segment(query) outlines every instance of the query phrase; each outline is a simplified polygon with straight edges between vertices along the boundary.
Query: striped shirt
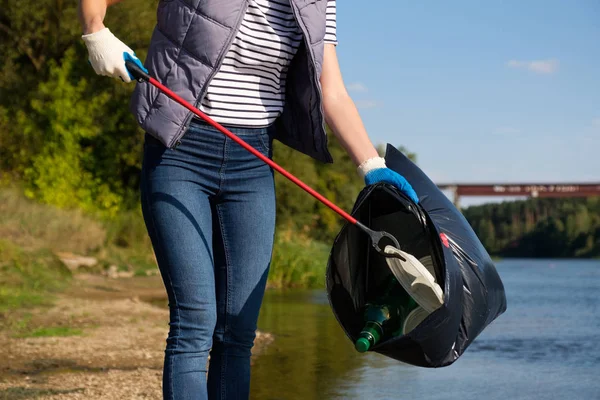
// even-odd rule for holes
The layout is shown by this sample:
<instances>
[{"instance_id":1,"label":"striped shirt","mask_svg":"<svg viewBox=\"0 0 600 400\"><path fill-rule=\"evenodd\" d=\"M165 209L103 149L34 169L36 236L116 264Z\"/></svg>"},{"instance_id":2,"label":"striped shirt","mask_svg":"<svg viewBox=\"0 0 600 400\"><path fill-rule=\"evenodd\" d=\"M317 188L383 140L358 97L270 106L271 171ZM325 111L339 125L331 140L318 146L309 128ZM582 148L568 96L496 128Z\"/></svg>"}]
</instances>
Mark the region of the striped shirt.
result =
<instances>
[{"instance_id":1,"label":"striped shirt","mask_svg":"<svg viewBox=\"0 0 600 400\"><path fill-rule=\"evenodd\" d=\"M212 80L201 104L201 110L221 124L262 127L272 124L281 113L284 107L286 76L288 67L303 39L302 33L294 17L289 0L249 0L249 5L240 27L223 62L221 67ZM336 26L336 0L328 0L325 42L337 45Z\"/></svg>"}]
</instances>

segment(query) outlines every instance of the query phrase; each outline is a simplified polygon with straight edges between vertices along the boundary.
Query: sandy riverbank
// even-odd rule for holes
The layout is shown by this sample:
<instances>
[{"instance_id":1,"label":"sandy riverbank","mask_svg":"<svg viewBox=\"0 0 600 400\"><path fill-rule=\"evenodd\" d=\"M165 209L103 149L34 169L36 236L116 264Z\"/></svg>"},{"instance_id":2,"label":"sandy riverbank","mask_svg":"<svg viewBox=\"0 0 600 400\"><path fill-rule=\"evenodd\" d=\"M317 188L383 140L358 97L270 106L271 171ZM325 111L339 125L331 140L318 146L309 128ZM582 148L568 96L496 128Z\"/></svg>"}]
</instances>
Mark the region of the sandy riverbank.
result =
<instances>
[{"instance_id":1,"label":"sandy riverbank","mask_svg":"<svg viewBox=\"0 0 600 400\"><path fill-rule=\"evenodd\" d=\"M28 330L49 326L62 326L81 330L83 334L63 337L18 337L15 333L15 323L4 325L0 333L0 399L40 399L45 400L66 399L161 399L161 385L163 354L168 327L168 312L162 304L166 304L165 294L160 278L156 276L115 279L99 276L81 274L76 276L74 284L65 293L61 294L53 306L29 310L26 318ZM253 361L273 339L272 335L258 332L253 355Z\"/></svg>"}]
</instances>

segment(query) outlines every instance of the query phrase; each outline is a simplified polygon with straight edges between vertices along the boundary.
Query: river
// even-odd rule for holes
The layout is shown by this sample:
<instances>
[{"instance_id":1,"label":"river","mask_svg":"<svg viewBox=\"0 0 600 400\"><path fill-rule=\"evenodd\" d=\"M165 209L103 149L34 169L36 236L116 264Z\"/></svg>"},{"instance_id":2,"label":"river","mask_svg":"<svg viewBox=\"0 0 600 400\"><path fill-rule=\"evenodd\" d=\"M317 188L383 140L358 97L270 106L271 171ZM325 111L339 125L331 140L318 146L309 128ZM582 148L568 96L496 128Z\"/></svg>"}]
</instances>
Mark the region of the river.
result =
<instances>
[{"instance_id":1,"label":"river","mask_svg":"<svg viewBox=\"0 0 600 400\"><path fill-rule=\"evenodd\" d=\"M457 399L464 400L551 399L600 400L600 260L519 260L498 261L497 267L506 287L508 310L489 326L453 365L437 369L420 368L401 363L375 353L358 354L333 316L324 290L304 291L267 291L259 321L259 329L275 334L275 341L256 361L252 371L252 399L268 400L325 399Z\"/></svg>"}]
</instances>

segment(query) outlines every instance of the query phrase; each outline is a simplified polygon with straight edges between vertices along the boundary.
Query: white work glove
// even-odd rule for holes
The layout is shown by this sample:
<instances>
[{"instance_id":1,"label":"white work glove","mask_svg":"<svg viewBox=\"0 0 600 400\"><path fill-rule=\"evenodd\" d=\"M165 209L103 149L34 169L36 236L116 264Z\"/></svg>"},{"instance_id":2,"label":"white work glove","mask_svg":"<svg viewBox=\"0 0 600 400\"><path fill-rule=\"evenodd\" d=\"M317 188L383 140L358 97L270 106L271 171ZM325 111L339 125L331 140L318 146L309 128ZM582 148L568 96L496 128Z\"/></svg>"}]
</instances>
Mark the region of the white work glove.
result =
<instances>
[{"instance_id":1,"label":"white work glove","mask_svg":"<svg viewBox=\"0 0 600 400\"><path fill-rule=\"evenodd\" d=\"M135 55L132 49L119 40L107 27L94 33L82 35L82 38L88 50L90 64L98 75L107 76L120 79L129 84L133 78L128 71L125 65L125 60L130 60L136 62L143 70L147 72L140 61Z\"/></svg>"}]
</instances>

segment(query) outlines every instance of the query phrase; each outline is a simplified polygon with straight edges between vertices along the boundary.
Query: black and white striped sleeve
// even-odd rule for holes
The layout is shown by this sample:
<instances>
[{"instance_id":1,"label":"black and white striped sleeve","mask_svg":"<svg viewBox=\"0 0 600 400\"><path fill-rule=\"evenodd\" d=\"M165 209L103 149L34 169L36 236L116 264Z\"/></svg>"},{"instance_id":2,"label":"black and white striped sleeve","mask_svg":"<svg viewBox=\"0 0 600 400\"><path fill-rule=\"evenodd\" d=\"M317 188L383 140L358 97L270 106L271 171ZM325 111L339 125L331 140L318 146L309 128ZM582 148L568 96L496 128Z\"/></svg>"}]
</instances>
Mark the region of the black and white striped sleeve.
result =
<instances>
[{"instance_id":1,"label":"black and white striped sleeve","mask_svg":"<svg viewBox=\"0 0 600 400\"><path fill-rule=\"evenodd\" d=\"M330 43L336 45L338 44L337 38L336 9L336 0L327 0L326 19L326 26L325 43Z\"/></svg>"}]
</instances>

